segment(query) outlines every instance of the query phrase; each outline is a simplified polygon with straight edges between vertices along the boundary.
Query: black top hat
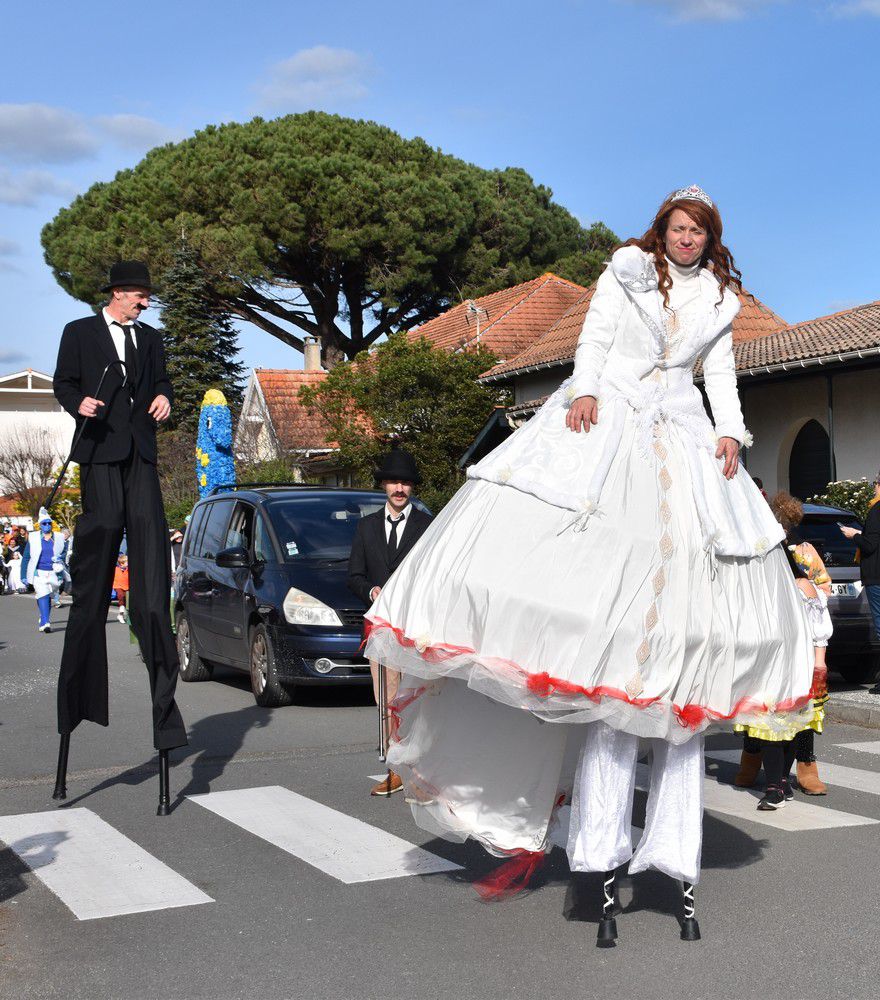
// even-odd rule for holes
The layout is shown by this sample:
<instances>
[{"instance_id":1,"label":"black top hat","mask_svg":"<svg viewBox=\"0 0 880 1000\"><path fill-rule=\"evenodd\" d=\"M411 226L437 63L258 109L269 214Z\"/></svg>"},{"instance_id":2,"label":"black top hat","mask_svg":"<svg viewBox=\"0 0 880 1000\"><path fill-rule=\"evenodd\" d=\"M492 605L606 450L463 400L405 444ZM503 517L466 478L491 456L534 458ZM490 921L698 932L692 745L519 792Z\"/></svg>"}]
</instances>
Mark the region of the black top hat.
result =
<instances>
[{"instance_id":1,"label":"black top hat","mask_svg":"<svg viewBox=\"0 0 880 1000\"><path fill-rule=\"evenodd\" d=\"M414 458L409 452L403 449L395 448L385 455L380 466L375 472L375 478L378 483L384 480L394 481L398 480L412 483L416 485L422 481Z\"/></svg>"},{"instance_id":2,"label":"black top hat","mask_svg":"<svg viewBox=\"0 0 880 1000\"><path fill-rule=\"evenodd\" d=\"M118 261L110 267L108 283L100 290L105 293L116 287L130 285L152 290L152 285L148 268L144 263L137 261Z\"/></svg>"}]
</instances>

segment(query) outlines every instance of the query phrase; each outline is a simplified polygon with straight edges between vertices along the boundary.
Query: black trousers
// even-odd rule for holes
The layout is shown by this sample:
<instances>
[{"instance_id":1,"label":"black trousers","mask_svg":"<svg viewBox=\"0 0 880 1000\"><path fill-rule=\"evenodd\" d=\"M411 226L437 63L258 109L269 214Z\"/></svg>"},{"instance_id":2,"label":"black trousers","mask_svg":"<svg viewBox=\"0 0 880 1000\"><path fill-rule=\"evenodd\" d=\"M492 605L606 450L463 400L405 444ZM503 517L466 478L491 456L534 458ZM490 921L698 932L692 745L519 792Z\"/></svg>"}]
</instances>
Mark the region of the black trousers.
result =
<instances>
[{"instance_id":1,"label":"black trousers","mask_svg":"<svg viewBox=\"0 0 880 1000\"><path fill-rule=\"evenodd\" d=\"M188 744L183 721L175 701L178 660L170 619L170 546L156 466L143 460L135 447L124 462L80 466L82 512L76 524L70 569L73 599L65 636L58 685L58 733L70 733L85 719L107 727L109 722L106 623L115 566L122 535L126 531L130 572L130 617L149 675L153 712L154 745L158 749L170 749Z\"/></svg>"}]
</instances>

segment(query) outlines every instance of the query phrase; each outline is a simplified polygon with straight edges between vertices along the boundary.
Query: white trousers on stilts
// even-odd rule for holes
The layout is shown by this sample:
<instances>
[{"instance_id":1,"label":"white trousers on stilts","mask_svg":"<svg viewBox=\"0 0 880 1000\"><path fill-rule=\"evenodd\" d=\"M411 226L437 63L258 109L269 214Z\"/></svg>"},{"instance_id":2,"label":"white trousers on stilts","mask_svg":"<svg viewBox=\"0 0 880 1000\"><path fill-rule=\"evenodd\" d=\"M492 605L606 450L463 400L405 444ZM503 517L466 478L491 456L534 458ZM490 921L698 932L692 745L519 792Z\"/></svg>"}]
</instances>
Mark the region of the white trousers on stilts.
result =
<instances>
[{"instance_id":1,"label":"white trousers on stilts","mask_svg":"<svg viewBox=\"0 0 880 1000\"><path fill-rule=\"evenodd\" d=\"M702 837L704 762L702 736L696 736L680 746L658 739L649 740L652 752L651 777L644 834L634 855L631 829L633 798L639 746L638 737L612 728L601 721L589 724L575 779L567 853L572 871L610 871L631 860L629 871L633 873L653 867L677 879L696 883L699 877Z\"/></svg>"}]
</instances>

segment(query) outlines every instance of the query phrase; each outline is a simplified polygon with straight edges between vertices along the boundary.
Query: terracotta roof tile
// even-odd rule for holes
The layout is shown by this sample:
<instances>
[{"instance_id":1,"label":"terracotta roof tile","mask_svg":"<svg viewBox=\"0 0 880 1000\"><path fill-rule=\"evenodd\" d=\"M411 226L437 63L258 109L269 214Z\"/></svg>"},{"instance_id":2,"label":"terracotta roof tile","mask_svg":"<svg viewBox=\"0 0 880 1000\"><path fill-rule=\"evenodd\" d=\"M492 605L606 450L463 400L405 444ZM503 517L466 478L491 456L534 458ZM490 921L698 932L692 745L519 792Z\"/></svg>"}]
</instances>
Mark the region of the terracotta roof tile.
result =
<instances>
[{"instance_id":1,"label":"terracotta roof tile","mask_svg":"<svg viewBox=\"0 0 880 1000\"><path fill-rule=\"evenodd\" d=\"M530 281L475 299L476 306L486 311L480 318L480 342L500 358L511 358L530 345L553 325L585 291L583 287L548 272ZM425 337L436 347L454 350L476 342L476 317L469 314L467 305L462 303L408 333L409 338Z\"/></svg>"},{"instance_id":2,"label":"terracotta roof tile","mask_svg":"<svg viewBox=\"0 0 880 1000\"><path fill-rule=\"evenodd\" d=\"M741 342L733 345L737 371L743 371L790 362L795 363L808 360L859 351L880 348L880 300L857 307L783 328L768 336Z\"/></svg>"},{"instance_id":3,"label":"terracotta roof tile","mask_svg":"<svg viewBox=\"0 0 880 1000\"><path fill-rule=\"evenodd\" d=\"M497 365L480 377L485 378L507 375L537 366L560 364L573 361L578 339L595 287L591 286L581 294L568 311L545 333L514 358ZM739 295L742 307L733 324L734 341L753 341L766 336L785 325L784 320L758 300L744 292Z\"/></svg>"},{"instance_id":4,"label":"terracotta roof tile","mask_svg":"<svg viewBox=\"0 0 880 1000\"><path fill-rule=\"evenodd\" d=\"M320 414L307 408L299 399L300 388L321 383L328 376L326 371L309 371L257 368L255 373L279 443L285 451L298 451L333 448L337 446L328 440L329 426Z\"/></svg>"}]
</instances>

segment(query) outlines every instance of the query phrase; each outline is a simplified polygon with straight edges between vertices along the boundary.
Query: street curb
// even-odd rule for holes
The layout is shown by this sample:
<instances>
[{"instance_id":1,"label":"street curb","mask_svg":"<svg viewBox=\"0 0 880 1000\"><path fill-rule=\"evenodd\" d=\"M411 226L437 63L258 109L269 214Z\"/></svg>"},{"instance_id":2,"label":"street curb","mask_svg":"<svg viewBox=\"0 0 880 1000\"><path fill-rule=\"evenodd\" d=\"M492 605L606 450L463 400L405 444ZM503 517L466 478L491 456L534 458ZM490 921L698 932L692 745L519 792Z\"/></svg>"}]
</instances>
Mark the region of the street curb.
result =
<instances>
[{"instance_id":1,"label":"street curb","mask_svg":"<svg viewBox=\"0 0 880 1000\"><path fill-rule=\"evenodd\" d=\"M880 703L876 706L843 701L835 701L833 697L826 707L826 714L829 719L838 722L857 725L868 728L880 729Z\"/></svg>"}]
</instances>

